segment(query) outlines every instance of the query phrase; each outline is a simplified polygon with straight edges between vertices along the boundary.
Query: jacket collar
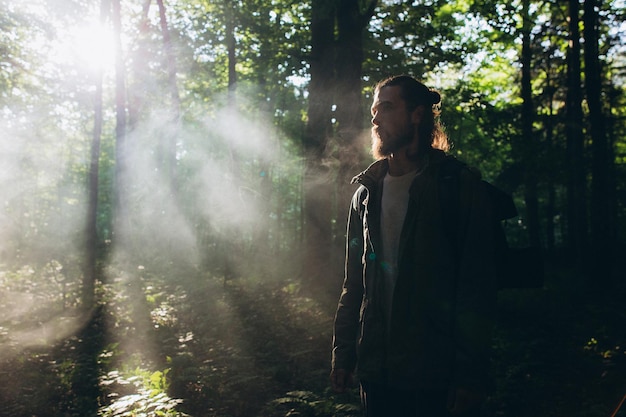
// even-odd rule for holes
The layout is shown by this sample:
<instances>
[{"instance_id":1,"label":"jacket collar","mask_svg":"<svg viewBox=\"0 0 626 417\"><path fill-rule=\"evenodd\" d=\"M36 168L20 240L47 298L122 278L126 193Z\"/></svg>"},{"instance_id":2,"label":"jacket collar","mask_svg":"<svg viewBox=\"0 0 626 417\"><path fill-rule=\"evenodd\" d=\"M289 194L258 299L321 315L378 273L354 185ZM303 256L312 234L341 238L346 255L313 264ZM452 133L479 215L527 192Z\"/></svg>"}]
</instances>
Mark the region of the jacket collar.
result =
<instances>
[{"instance_id":1,"label":"jacket collar","mask_svg":"<svg viewBox=\"0 0 626 417\"><path fill-rule=\"evenodd\" d=\"M376 161L371 164L363 171L357 175L351 180L351 184L360 184L368 188L374 186L387 174L388 170L389 164L387 159L382 159Z\"/></svg>"},{"instance_id":2,"label":"jacket collar","mask_svg":"<svg viewBox=\"0 0 626 417\"><path fill-rule=\"evenodd\" d=\"M371 164L362 172L357 175L352 179L351 184L359 183L369 189L376 186L384 177L387 173L389 168L389 164L387 159L382 159L376 161ZM422 172L428 169L432 165L442 161L446 156L445 152L437 149L431 149L428 155L427 164L421 171Z\"/></svg>"}]
</instances>

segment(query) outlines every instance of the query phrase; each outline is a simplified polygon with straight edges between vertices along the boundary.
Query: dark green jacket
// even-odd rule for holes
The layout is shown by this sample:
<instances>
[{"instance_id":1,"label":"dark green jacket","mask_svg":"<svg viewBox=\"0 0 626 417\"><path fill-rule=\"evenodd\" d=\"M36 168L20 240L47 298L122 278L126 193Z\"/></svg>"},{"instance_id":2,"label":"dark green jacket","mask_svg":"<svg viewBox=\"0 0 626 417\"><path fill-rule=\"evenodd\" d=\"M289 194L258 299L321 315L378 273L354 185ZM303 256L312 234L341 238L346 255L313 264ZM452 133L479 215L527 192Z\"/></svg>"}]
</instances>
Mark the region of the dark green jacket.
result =
<instances>
[{"instance_id":1,"label":"dark green jacket","mask_svg":"<svg viewBox=\"0 0 626 417\"><path fill-rule=\"evenodd\" d=\"M378 257L381 249L380 220L381 191L388 164L386 160L377 161L352 180L360 185L352 200L348 221L345 274L343 287L335 319L332 359L333 369L357 370L358 377L363 380L400 386L443 389L457 387L485 389L488 382L489 356L495 301L495 276L491 228L493 224L489 201L479 178L466 168L458 170L459 209L456 227L459 232L455 238L445 231L440 205L440 166L451 159L442 152L432 150L426 168L416 176L410 188L409 204L400 239L398 271L389 326L382 305L383 274Z\"/></svg>"}]
</instances>

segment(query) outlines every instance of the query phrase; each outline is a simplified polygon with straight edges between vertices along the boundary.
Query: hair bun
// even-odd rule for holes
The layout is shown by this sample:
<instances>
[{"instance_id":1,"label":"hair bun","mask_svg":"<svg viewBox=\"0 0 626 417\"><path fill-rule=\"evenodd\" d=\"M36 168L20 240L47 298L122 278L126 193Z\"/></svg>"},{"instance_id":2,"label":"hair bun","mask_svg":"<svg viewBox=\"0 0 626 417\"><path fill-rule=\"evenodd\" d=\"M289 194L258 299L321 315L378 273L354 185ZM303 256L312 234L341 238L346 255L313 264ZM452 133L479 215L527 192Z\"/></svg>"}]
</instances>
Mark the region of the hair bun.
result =
<instances>
[{"instance_id":1,"label":"hair bun","mask_svg":"<svg viewBox=\"0 0 626 417\"><path fill-rule=\"evenodd\" d=\"M435 90L429 90L429 95L431 103L431 104L436 105L434 104L439 104L441 100L441 96L440 93Z\"/></svg>"}]
</instances>

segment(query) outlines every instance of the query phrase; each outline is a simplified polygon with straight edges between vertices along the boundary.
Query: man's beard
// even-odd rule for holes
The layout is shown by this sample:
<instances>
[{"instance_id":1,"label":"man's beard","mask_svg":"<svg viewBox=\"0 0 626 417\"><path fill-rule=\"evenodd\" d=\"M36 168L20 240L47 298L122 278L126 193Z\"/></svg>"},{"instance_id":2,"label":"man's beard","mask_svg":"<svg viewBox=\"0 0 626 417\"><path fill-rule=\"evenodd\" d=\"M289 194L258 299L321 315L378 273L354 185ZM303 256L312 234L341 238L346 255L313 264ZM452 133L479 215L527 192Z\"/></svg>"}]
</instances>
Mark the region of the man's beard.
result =
<instances>
[{"instance_id":1,"label":"man's beard","mask_svg":"<svg viewBox=\"0 0 626 417\"><path fill-rule=\"evenodd\" d=\"M408 128L400 134L392 137L388 137L383 140L380 135L379 128L377 127L372 127L371 133L372 143L372 154L377 159L383 159L388 157L399 150L408 145L413 141L413 135L411 129Z\"/></svg>"}]
</instances>

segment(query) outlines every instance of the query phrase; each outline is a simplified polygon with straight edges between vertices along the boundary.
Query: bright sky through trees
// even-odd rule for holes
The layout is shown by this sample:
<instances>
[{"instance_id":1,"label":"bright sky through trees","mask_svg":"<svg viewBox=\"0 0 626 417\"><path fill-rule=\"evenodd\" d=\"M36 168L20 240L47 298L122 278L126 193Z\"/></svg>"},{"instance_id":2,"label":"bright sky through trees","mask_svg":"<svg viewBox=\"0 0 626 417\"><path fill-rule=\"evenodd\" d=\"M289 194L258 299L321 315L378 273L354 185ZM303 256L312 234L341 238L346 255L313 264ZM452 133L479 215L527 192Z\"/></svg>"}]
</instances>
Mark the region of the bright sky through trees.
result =
<instances>
[{"instance_id":1,"label":"bright sky through trees","mask_svg":"<svg viewBox=\"0 0 626 417\"><path fill-rule=\"evenodd\" d=\"M95 71L100 69L111 70L114 64L115 45L111 29L88 16L85 22L80 22L75 26L69 27L59 34L58 44L50 52L52 59L61 62L75 62L78 66L86 69L90 71Z\"/></svg>"}]
</instances>

